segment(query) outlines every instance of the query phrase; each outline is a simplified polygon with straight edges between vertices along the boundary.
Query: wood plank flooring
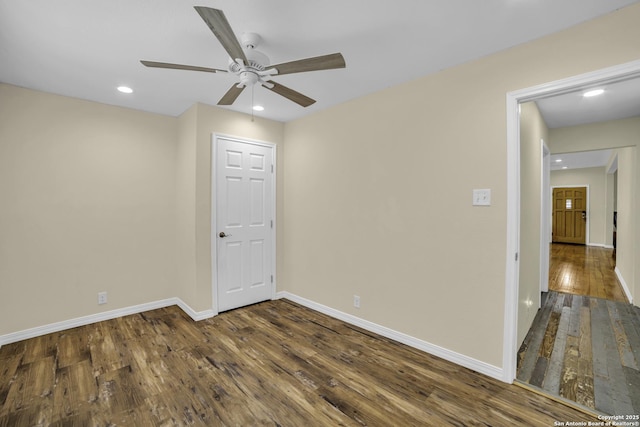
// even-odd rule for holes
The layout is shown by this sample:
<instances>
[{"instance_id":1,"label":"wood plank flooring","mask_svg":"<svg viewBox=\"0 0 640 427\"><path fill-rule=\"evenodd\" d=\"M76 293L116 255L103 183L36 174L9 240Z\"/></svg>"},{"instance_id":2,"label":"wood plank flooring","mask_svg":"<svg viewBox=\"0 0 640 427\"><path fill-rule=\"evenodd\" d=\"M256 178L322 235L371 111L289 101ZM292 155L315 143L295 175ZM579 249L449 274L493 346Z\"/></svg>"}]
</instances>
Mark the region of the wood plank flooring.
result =
<instances>
[{"instance_id":1,"label":"wood plank flooring","mask_svg":"<svg viewBox=\"0 0 640 427\"><path fill-rule=\"evenodd\" d=\"M231 311L200 322L194 322L175 306L102 322L7 345L0 348L0 426L245 426L262 425L285 426L522 426L526 425L553 426L556 421L594 421L592 417L517 386L503 383L284 300L276 300Z\"/></svg>"},{"instance_id":2,"label":"wood plank flooring","mask_svg":"<svg viewBox=\"0 0 640 427\"><path fill-rule=\"evenodd\" d=\"M606 299L623 302L628 302L621 285L614 271L615 265L615 260L613 256L613 249L581 245L554 243L551 245L550 264L549 290Z\"/></svg>"},{"instance_id":3,"label":"wood plank flooring","mask_svg":"<svg viewBox=\"0 0 640 427\"><path fill-rule=\"evenodd\" d=\"M611 415L625 415L640 414L640 309L629 304L597 298L553 292L549 292L545 303L537 315L532 326L519 351L517 379L526 383L584 406Z\"/></svg>"}]
</instances>

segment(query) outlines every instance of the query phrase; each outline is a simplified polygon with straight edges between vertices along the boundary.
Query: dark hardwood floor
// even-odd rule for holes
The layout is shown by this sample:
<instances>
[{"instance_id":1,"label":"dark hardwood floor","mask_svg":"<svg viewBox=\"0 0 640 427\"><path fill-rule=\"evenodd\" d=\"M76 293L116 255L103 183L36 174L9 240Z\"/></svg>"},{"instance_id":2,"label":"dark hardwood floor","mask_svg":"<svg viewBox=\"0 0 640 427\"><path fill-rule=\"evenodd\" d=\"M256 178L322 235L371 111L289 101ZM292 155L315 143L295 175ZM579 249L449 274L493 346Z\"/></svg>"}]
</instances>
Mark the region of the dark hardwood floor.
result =
<instances>
[{"instance_id":1,"label":"dark hardwood floor","mask_svg":"<svg viewBox=\"0 0 640 427\"><path fill-rule=\"evenodd\" d=\"M595 421L592 417L519 387L503 383L284 300L276 300L227 312L196 324L175 306L98 323L6 345L0 348L0 426L244 426L263 425L286 426L529 426L554 426L557 421Z\"/></svg>"},{"instance_id":2,"label":"dark hardwood floor","mask_svg":"<svg viewBox=\"0 0 640 427\"><path fill-rule=\"evenodd\" d=\"M606 299L623 302L628 302L621 285L615 273L615 261L612 249L582 245L554 243L551 246L550 263L549 290L554 291Z\"/></svg>"}]
</instances>

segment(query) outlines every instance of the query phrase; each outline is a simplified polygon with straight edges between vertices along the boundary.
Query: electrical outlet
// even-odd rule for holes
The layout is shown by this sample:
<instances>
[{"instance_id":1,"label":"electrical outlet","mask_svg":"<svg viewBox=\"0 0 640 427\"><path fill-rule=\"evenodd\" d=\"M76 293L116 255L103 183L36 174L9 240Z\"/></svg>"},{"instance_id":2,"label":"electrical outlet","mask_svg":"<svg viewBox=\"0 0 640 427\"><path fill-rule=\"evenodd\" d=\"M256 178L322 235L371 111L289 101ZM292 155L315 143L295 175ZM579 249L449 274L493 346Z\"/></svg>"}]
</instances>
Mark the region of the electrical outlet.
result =
<instances>
[{"instance_id":1,"label":"electrical outlet","mask_svg":"<svg viewBox=\"0 0 640 427\"><path fill-rule=\"evenodd\" d=\"M355 308L360 308L360 296L356 295L354 295L353 300L353 304Z\"/></svg>"},{"instance_id":2,"label":"electrical outlet","mask_svg":"<svg viewBox=\"0 0 640 427\"><path fill-rule=\"evenodd\" d=\"M106 304L107 302L107 293L106 291L104 292L99 292L98 295L98 303L99 305Z\"/></svg>"}]
</instances>

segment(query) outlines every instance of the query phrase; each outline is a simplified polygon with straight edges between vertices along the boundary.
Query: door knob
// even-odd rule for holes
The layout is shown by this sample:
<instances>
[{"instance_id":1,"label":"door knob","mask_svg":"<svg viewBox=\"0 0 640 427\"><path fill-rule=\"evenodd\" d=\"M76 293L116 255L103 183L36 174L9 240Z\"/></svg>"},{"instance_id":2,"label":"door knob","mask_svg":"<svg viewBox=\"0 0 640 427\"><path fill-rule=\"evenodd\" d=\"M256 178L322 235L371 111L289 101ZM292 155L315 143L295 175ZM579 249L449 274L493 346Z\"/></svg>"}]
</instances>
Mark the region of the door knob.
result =
<instances>
[{"instance_id":1,"label":"door knob","mask_svg":"<svg viewBox=\"0 0 640 427\"><path fill-rule=\"evenodd\" d=\"M220 232L219 235L220 238L230 237L231 235L224 234L226 233L224 232Z\"/></svg>"}]
</instances>

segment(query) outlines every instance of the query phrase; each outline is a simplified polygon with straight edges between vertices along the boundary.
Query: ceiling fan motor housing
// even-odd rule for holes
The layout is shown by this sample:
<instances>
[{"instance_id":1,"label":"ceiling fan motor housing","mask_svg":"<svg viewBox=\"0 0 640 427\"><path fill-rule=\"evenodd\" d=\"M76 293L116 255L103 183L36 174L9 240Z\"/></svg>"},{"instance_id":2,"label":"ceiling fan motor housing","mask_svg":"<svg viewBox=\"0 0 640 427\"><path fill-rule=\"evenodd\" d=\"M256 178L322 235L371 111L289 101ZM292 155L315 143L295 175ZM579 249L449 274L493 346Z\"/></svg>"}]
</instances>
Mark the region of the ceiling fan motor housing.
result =
<instances>
[{"instance_id":1,"label":"ceiling fan motor housing","mask_svg":"<svg viewBox=\"0 0 640 427\"><path fill-rule=\"evenodd\" d=\"M245 63L241 60L230 58L229 65L229 71L239 76L241 85L249 86L257 83L260 79L260 75L270 63L269 58L263 53L255 49L261 39L260 36L254 33L244 33L242 39L244 46L243 51L249 63Z\"/></svg>"},{"instance_id":2,"label":"ceiling fan motor housing","mask_svg":"<svg viewBox=\"0 0 640 427\"><path fill-rule=\"evenodd\" d=\"M255 72L249 71L242 71L239 75L241 84L246 86L250 86L254 84L259 81L259 76Z\"/></svg>"}]
</instances>

